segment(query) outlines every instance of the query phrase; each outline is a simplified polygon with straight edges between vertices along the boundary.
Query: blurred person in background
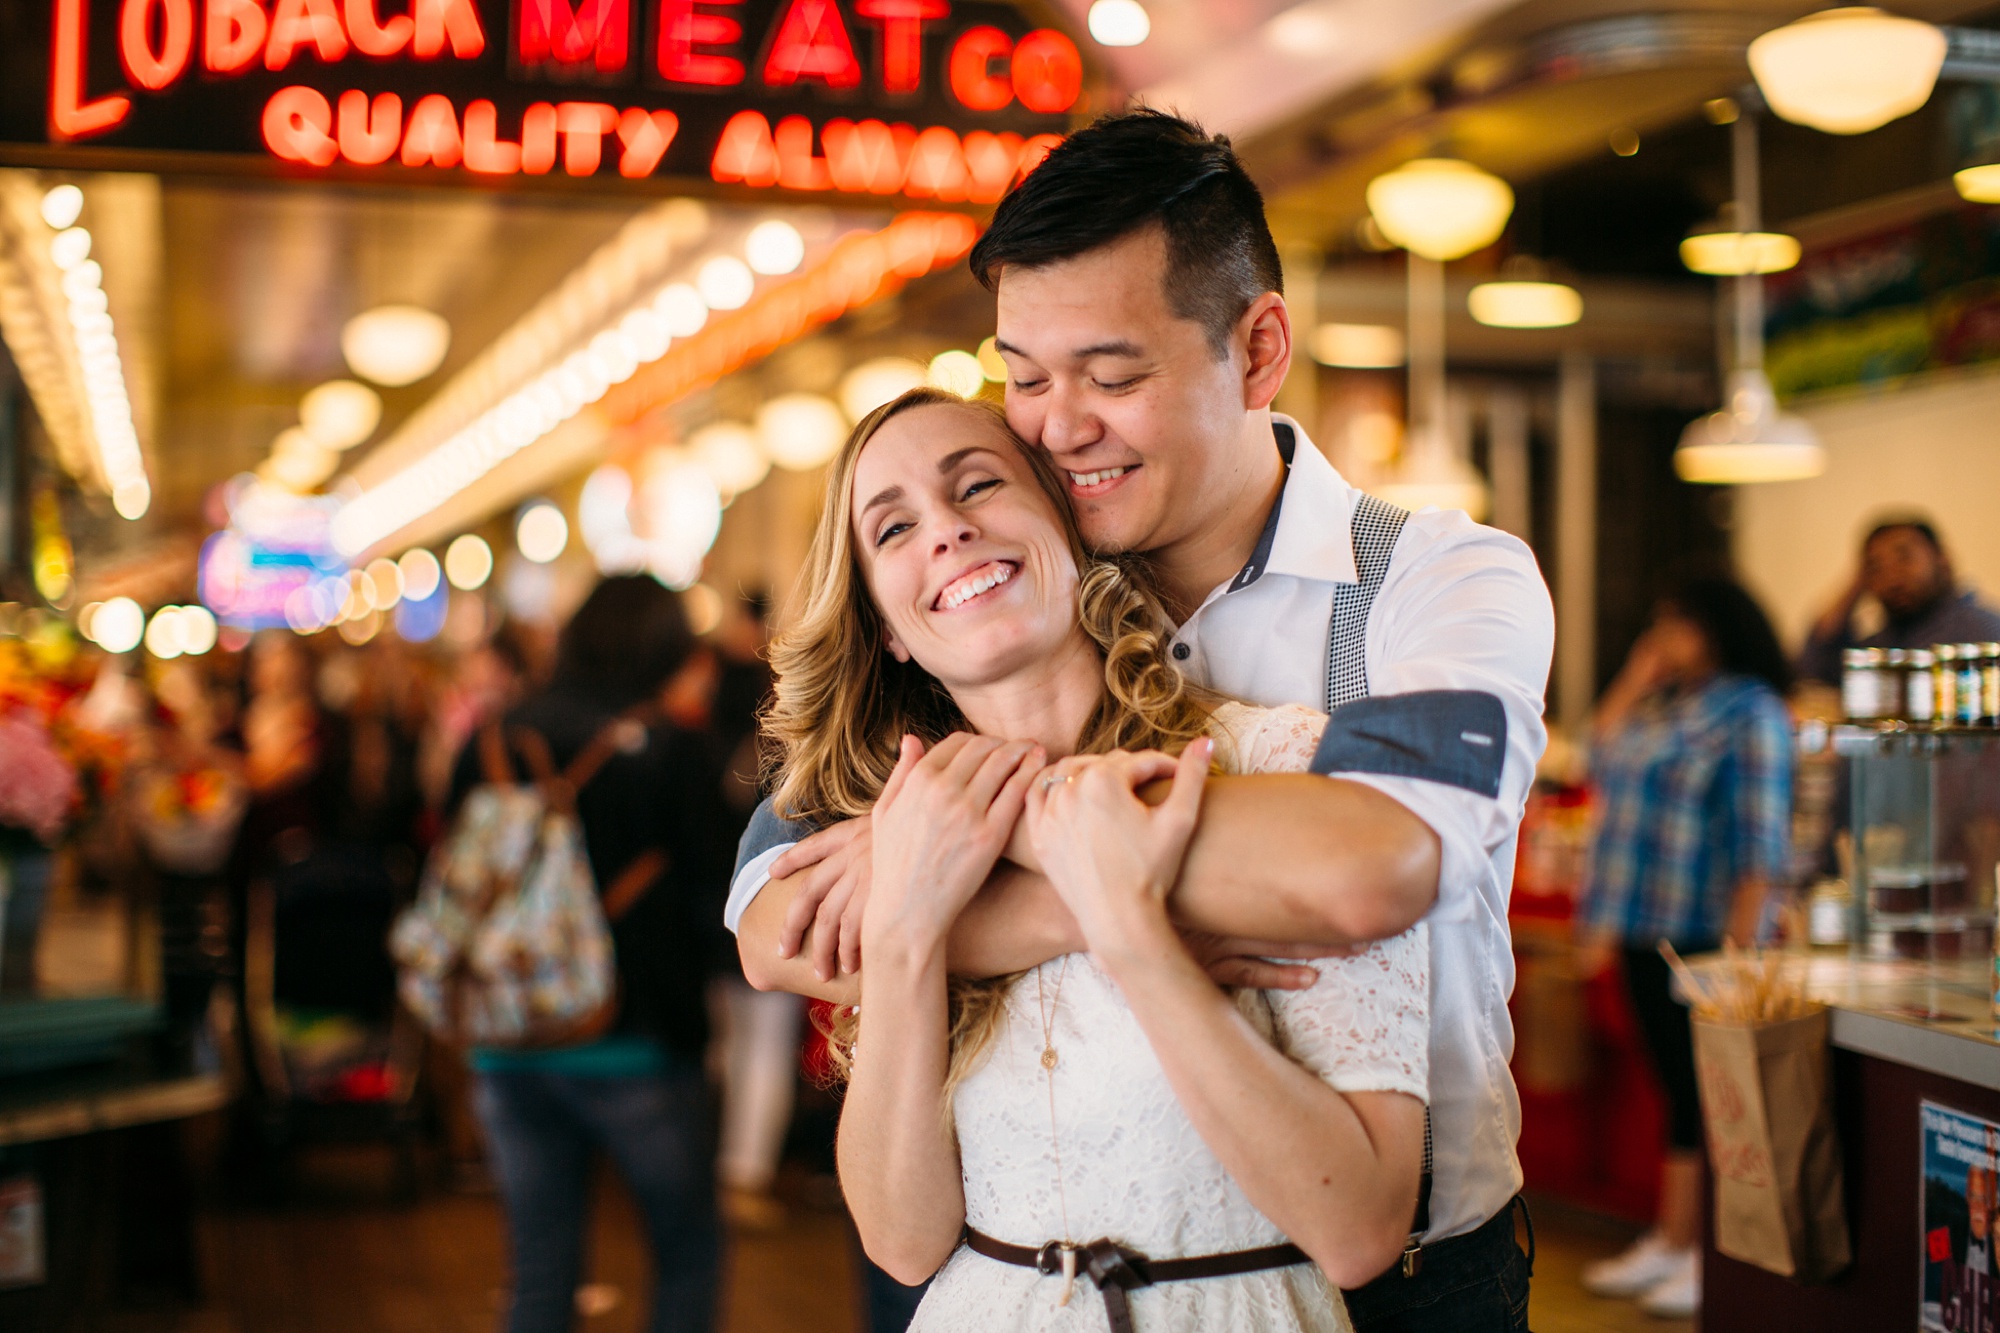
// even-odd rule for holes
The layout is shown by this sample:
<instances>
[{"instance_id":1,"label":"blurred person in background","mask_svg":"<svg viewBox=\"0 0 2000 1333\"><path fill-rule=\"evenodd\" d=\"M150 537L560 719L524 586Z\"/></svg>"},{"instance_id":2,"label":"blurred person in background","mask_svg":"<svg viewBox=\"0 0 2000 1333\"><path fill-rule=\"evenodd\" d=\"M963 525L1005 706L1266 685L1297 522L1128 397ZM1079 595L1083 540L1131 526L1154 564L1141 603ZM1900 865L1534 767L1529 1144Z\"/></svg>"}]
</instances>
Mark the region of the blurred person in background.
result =
<instances>
[{"instance_id":1,"label":"blurred person in background","mask_svg":"<svg viewBox=\"0 0 2000 1333\"><path fill-rule=\"evenodd\" d=\"M499 719L520 702L534 682L529 650L520 631L511 624L503 624L489 637L454 657L447 678L441 682L430 707L417 759L419 781L429 807L440 810L449 799L455 765L467 742L484 724Z\"/></svg>"},{"instance_id":2,"label":"blurred person in background","mask_svg":"<svg viewBox=\"0 0 2000 1333\"><path fill-rule=\"evenodd\" d=\"M606 1152L629 1188L648 1229L655 1274L649 1330L694 1332L712 1327L719 1263L709 1099L701 1062L709 1033L703 995L712 935L727 877L729 849L716 840L719 778L700 739L670 721L693 679L709 671L677 594L643 575L607 578L588 597L561 635L554 680L506 716L509 728L528 728L545 739L558 770L619 717L649 720L576 796L588 858L601 893L647 853L664 853L663 867L624 909L608 906L622 1000L612 1031L586 1044L543 1050L472 1050L476 1100L505 1206L514 1272L508 1333L556 1333L571 1327L581 1278L594 1149ZM459 762L453 791L460 797L480 778L476 745ZM530 771L516 746L515 772Z\"/></svg>"},{"instance_id":3,"label":"blurred person in background","mask_svg":"<svg viewBox=\"0 0 2000 1333\"><path fill-rule=\"evenodd\" d=\"M1771 894L1787 886L1793 764L1792 724L1784 699L1791 677L1776 635L1760 606L1734 581L1697 578L1663 600L1602 698L1593 721L1592 770L1600 810L1581 904L1579 971L1592 978L1619 961L1633 1009L1669 1106L1669 1140L1656 1225L1623 1254L1585 1268L1584 1285L1601 1296L1636 1298L1649 1314L1686 1318L1698 1311L1702 1127L1687 1009L1670 992L1670 970L1656 947L1665 939L1684 955L1713 950L1726 938L1743 946L1755 943L1767 919Z\"/></svg>"},{"instance_id":4,"label":"blurred person in background","mask_svg":"<svg viewBox=\"0 0 2000 1333\"><path fill-rule=\"evenodd\" d=\"M1875 522L1862 544L1858 570L1845 592L1815 621L1796 666L1798 677L1837 686L1840 682L1843 650L1857 647L1928 648L1935 644L2000 640L2000 613L1980 601L1974 591L1958 585L1951 560L1932 522L1922 515L1896 515ZM1878 604L1885 622L1872 633L1857 634L1855 616L1864 596Z\"/></svg>"}]
</instances>

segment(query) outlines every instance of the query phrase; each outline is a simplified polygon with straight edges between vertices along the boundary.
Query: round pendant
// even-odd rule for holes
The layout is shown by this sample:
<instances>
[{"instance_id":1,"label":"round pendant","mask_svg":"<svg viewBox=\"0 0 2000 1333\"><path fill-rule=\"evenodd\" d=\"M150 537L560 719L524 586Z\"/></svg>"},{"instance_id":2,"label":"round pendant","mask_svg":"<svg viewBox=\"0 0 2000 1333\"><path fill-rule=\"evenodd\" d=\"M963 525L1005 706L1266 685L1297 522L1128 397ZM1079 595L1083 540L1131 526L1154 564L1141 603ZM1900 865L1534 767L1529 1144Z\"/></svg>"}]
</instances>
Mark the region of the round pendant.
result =
<instances>
[{"instance_id":1,"label":"round pendant","mask_svg":"<svg viewBox=\"0 0 2000 1333\"><path fill-rule=\"evenodd\" d=\"M1044 1069L1052 1071L1058 1063L1058 1056L1053 1046L1045 1048L1041 1055L1041 1064Z\"/></svg>"}]
</instances>

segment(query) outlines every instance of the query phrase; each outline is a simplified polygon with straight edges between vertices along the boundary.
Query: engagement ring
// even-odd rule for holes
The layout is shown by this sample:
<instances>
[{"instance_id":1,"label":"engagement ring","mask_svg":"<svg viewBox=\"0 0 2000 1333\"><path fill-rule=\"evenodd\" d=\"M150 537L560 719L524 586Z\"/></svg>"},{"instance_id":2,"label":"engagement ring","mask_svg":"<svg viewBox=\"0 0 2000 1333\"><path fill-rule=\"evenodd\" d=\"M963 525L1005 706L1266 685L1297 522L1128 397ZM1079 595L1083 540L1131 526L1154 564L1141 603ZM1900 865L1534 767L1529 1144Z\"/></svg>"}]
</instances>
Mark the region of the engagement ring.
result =
<instances>
[{"instance_id":1,"label":"engagement ring","mask_svg":"<svg viewBox=\"0 0 2000 1333\"><path fill-rule=\"evenodd\" d=\"M1043 778L1041 784L1045 793L1057 785L1073 780L1073 775L1065 773Z\"/></svg>"}]
</instances>

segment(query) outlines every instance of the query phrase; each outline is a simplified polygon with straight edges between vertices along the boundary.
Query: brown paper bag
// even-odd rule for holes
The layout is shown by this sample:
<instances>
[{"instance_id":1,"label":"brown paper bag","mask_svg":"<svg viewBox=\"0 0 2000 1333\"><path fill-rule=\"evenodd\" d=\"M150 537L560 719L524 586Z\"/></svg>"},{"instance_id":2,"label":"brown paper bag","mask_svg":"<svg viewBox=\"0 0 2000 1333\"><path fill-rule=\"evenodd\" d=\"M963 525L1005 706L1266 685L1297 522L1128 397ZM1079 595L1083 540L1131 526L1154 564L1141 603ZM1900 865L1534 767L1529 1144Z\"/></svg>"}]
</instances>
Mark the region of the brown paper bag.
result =
<instances>
[{"instance_id":1,"label":"brown paper bag","mask_svg":"<svg viewBox=\"0 0 2000 1333\"><path fill-rule=\"evenodd\" d=\"M1843 1173L1830 1096L1827 1013L1818 1008L1802 1017L1754 1025L1693 1020L1694 1049L1714 1184L1714 1240L1720 1253L1802 1281L1822 1281L1844 1268L1851 1258L1844 1210Z\"/></svg>"}]
</instances>

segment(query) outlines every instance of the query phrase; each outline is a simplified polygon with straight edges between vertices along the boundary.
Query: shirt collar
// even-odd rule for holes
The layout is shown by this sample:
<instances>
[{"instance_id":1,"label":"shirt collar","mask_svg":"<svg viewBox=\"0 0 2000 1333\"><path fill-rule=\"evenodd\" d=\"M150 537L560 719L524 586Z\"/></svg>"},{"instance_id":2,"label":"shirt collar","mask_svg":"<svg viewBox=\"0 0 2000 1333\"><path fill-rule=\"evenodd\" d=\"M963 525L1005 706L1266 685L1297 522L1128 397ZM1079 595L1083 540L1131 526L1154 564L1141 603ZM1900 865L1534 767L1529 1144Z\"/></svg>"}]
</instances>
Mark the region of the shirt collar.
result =
<instances>
[{"instance_id":1,"label":"shirt collar","mask_svg":"<svg viewBox=\"0 0 2000 1333\"><path fill-rule=\"evenodd\" d=\"M1255 583L1266 573L1349 585L1358 581L1350 533L1355 492L1291 417L1273 414L1273 434L1286 468L1286 481L1265 522L1251 556L1225 590L1234 593Z\"/></svg>"}]
</instances>

